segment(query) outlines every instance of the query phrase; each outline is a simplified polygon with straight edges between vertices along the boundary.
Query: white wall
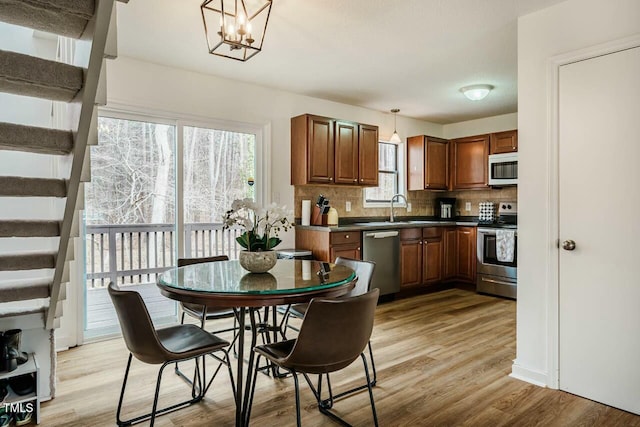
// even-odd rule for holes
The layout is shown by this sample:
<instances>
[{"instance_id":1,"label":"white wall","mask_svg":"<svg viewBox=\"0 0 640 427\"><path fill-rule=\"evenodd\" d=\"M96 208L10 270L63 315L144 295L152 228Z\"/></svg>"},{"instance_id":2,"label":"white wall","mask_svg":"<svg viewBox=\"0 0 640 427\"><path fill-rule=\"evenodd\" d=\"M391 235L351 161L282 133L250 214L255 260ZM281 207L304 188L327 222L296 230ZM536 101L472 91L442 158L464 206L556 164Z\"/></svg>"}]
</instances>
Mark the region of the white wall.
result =
<instances>
[{"instance_id":1,"label":"white wall","mask_svg":"<svg viewBox=\"0 0 640 427\"><path fill-rule=\"evenodd\" d=\"M517 129L517 113L510 113L507 114L468 121L449 124L443 126L444 138L451 139L497 132Z\"/></svg>"},{"instance_id":2,"label":"white wall","mask_svg":"<svg viewBox=\"0 0 640 427\"><path fill-rule=\"evenodd\" d=\"M547 147L549 135L548 122L549 114L547 101L548 93L547 83L548 61L550 57L640 33L640 0L570 0L547 9L520 18L518 29L518 92L519 184L518 192L519 212L519 247L517 325L517 357L513 367L514 376L554 387L550 363L554 356L548 344L549 337L548 326L550 296L546 294L548 261L547 256L554 242L548 240L547 235L550 226L546 213L549 207L549 190L550 162ZM597 149L600 147L585 147L585 149Z\"/></svg>"},{"instance_id":3,"label":"white wall","mask_svg":"<svg viewBox=\"0 0 640 427\"><path fill-rule=\"evenodd\" d=\"M294 199L293 187L290 183L290 118L305 113L310 113L380 126L380 139L389 138L393 131L393 115L386 113L305 96L217 77L149 63L119 56L117 60L107 62L108 107L121 104L130 106L135 110L158 110L213 119L236 121L271 126L271 197L292 208ZM402 137L423 134L443 136L443 126L397 116L397 129ZM281 247L293 246L293 236L291 232L283 240Z\"/></svg>"}]
</instances>

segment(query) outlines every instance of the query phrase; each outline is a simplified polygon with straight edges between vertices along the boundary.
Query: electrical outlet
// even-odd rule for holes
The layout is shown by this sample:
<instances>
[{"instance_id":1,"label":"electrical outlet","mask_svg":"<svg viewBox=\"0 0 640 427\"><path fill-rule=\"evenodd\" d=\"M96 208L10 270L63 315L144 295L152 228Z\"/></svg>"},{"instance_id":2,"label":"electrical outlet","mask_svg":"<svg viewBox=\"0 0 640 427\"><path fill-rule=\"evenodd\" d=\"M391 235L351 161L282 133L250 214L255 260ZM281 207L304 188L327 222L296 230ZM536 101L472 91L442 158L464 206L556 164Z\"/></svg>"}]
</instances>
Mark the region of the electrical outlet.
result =
<instances>
[{"instance_id":1,"label":"electrical outlet","mask_svg":"<svg viewBox=\"0 0 640 427\"><path fill-rule=\"evenodd\" d=\"M345 205L346 212L350 212L351 210L351 203L350 201L346 201L346 207Z\"/></svg>"},{"instance_id":2,"label":"electrical outlet","mask_svg":"<svg viewBox=\"0 0 640 427\"><path fill-rule=\"evenodd\" d=\"M411 203L407 203L407 205L406 209L407 213L410 213L412 209L412 207Z\"/></svg>"},{"instance_id":3,"label":"electrical outlet","mask_svg":"<svg viewBox=\"0 0 640 427\"><path fill-rule=\"evenodd\" d=\"M470 212L471 210L471 202L466 202L465 205L465 211Z\"/></svg>"}]
</instances>

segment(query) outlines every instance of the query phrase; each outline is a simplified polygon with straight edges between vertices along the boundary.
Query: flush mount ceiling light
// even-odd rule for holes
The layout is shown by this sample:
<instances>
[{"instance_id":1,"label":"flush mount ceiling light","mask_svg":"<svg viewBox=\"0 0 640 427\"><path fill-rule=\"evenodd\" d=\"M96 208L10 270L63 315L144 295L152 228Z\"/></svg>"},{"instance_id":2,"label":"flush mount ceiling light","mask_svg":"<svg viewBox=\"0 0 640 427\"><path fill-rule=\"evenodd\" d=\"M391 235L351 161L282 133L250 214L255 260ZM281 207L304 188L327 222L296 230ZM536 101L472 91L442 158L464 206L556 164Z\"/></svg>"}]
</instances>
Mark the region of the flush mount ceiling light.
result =
<instances>
[{"instance_id":1,"label":"flush mount ceiling light","mask_svg":"<svg viewBox=\"0 0 640 427\"><path fill-rule=\"evenodd\" d=\"M396 116L399 111L400 113L400 110L396 108L389 111L394 114L394 131L390 139L389 138L389 142L397 143L401 143L402 141L396 130Z\"/></svg>"},{"instance_id":2,"label":"flush mount ceiling light","mask_svg":"<svg viewBox=\"0 0 640 427\"><path fill-rule=\"evenodd\" d=\"M261 51L273 0L206 0L201 5L201 10L209 53L241 61L246 61Z\"/></svg>"},{"instance_id":3,"label":"flush mount ceiling light","mask_svg":"<svg viewBox=\"0 0 640 427\"><path fill-rule=\"evenodd\" d=\"M475 101L484 99L494 87L492 85L484 84L479 84L477 85L473 85L464 87L459 90L470 100Z\"/></svg>"}]
</instances>

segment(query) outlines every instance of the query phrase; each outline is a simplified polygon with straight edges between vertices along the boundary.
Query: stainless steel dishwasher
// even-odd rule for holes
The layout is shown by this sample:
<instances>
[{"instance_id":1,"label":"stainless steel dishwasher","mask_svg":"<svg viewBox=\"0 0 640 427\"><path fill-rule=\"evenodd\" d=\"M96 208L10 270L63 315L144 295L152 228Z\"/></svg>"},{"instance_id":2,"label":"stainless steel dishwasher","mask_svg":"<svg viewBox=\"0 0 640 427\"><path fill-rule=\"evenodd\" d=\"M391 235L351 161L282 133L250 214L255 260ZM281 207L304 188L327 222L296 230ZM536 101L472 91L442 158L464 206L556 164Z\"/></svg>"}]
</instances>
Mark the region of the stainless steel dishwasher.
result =
<instances>
[{"instance_id":1,"label":"stainless steel dishwasher","mask_svg":"<svg viewBox=\"0 0 640 427\"><path fill-rule=\"evenodd\" d=\"M376 230L374 231L363 231L363 251L362 256L363 260L372 261L376 263L371 286L380 289L380 295L384 295L396 293L400 290L400 239L398 230Z\"/></svg>"}]
</instances>

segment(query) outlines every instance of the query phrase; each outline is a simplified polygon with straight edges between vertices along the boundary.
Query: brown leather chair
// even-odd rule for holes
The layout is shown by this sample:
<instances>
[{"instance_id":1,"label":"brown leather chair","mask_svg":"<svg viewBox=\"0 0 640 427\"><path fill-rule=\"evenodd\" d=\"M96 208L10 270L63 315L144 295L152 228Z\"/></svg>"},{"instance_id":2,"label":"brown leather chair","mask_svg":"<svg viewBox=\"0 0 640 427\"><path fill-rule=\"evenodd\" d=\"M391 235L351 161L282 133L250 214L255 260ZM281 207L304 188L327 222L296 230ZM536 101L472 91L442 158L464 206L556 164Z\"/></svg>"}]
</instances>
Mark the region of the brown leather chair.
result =
<instances>
[{"instance_id":1,"label":"brown leather chair","mask_svg":"<svg viewBox=\"0 0 640 427\"><path fill-rule=\"evenodd\" d=\"M126 346L130 352L117 409L116 419L119 426L126 426L149 419L152 427L157 416L185 407L202 400L207 389L203 384L206 379L205 356L222 351L223 357L214 356L221 364L225 364L228 369L234 394L235 388L227 348L230 343L194 325L180 325L155 330L147 309L140 294L134 291L122 290L112 282L107 288L116 310ZM152 411L147 414L123 421L120 417L127 380L133 356L144 363L153 364L161 364L157 379ZM174 362L191 360L195 359L196 368L192 385L192 399L158 410L157 406L163 369L169 364ZM202 371L201 373L199 359L202 355Z\"/></svg>"},{"instance_id":2,"label":"brown leather chair","mask_svg":"<svg viewBox=\"0 0 640 427\"><path fill-rule=\"evenodd\" d=\"M369 292L371 286L371 282L375 268L375 263L370 261L363 261L340 257L336 257L335 265L344 265L354 270L357 277L357 281L354 287L345 297L357 296ZM303 319L309 304L304 303L291 305L288 309L283 310L286 317L284 321L287 328L298 330L288 323L289 317ZM373 379L371 383L374 387L377 382L377 373L371 345L369 341L368 348L372 370ZM366 388L366 384L336 395L335 398Z\"/></svg>"},{"instance_id":3,"label":"brown leather chair","mask_svg":"<svg viewBox=\"0 0 640 427\"><path fill-rule=\"evenodd\" d=\"M377 427L378 422L366 358L363 352L371 336L379 293L378 288L367 293L354 297L327 299L313 299L307 309L297 339L293 339L255 347L254 350L258 355L251 386L250 404L252 403L260 358L264 357L278 366L290 372L294 378L295 390L297 425L301 426L298 372L302 373L315 396L320 412L343 424L348 425L345 421L331 411L334 399L328 374L345 368L360 356L363 362L374 422ZM323 374L326 378L330 398L323 400L321 396ZM319 374L317 390L313 385L307 374ZM250 406L247 421L252 410Z\"/></svg>"}]
</instances>

